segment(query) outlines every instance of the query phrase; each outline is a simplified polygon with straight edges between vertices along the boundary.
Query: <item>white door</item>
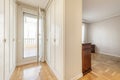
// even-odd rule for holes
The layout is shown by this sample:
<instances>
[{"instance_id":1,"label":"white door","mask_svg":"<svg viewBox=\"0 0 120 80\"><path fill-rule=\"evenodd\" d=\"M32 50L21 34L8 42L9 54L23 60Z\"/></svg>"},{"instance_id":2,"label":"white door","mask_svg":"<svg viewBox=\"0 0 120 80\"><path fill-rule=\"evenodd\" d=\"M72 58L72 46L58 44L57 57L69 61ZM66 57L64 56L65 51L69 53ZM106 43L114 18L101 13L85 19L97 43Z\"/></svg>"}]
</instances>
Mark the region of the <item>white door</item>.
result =
<instances>
[{"instance_id":1,"label":"white door","mask_svg":"<svg viewBox=\"0 0 120 80\"><path fill-rule=\"evenodd\" d=\"M13 13L14 17L13 15L14 20L13 23L14 21L13 30L13 40L12 38L13 44L13 66L16 66L16 21L17 23L16 17L17 13L16 15L16 3L13 4L14 10L13 8L14 15Z\"/></svg>"},{"instance_id":2,"label":"white door","mask_svg":"<svg viewBox=\"0 0 120 80\"><path fill-rule=\"evenodd\" d=\"M14 69L14 59L13 61L14 57L14 54L15 56L14 51L14 33L15 35L14 30L14 14L13 16L14 12L14 4L13 0L10 0L10 30L9 28L10 32L9 34L10 38L10 52L9 57L10 55L9 59L10 57L9 62L10 66L9 67L10 70L8 71L12 72Z\"/></svg>"},{"instance_id":3,"label":"white door","mask_svg":"<svg viewBox=\"0 0 120 80\"><path fill-rule=\"evenodd\" d=\"M4 29L5 33L5 38L6 40L4 49L5 51L4 50L5 54L4 52L5 56L4 59L5 57L5 66L4 64L5 70L5 80L8 80L9 79L8 75L9 77L10 71L10 67L9 69L10 63L10 34L9 36L10 30L10 21L9 23L10 19L10 15L9 17L10 12L10 8L11 8L10 4L10 0L5 0L5 31ZM11 22L11 24L12 24L12 23Z\"/></svg>"},{"instance_id":4,"label":"white door","mask_svg":"<svg viewBox=\"0 0 120 80\"><path fill-rule=\"evenodd\" d=\"M18 25L16 33L17 31L17 65L22 65L32 63L37 62L38 46L37 48L38 44L38 36L37 38L38 34L38 13L36 9L35 10L33 9L24 7L20 5L19 4L17 10L18 14L17 12L18 18L18 23L17 23Z\"/></svg>"},{"instance_id":5,"label":"white door","mask_svg":"<svg viewBox=\"0 0 120 80\"><path fill-rule=\"evenodd\" d=\"M47 17L46 21L47 19L46 23L47 21L46 25L47 23L46 32L46 51L47 55L46 53L47 57L46 58L48 59L46 59L49 64L50 62L50 13L49 15L50 11L49 8L46 14L46 19Z\"/></svg>"},{"instance_id":6,"label":"white door","mask_svg":"<svg viewBox=\"0 0 120 80\"><path fill-rule=\"evenodd\" d=\"M4 0L1 0L0 3L0 80L4 80L3 76L4 78L4 41L3 43L4 35Z\"/></svg>"},{"instance_id":7,"label":"white door","mask_svg":"<svg viewBox=\"0 0 120 80\"><path fill-rule=\"evenodd\" d=\"M16 2L15 4L14 0L10 0L10 8L9 6L10 10L10 15L9 13L10 17L9 15L10 20L9 18L10 23L9 27L10 25L9 30L9 41L10 39L9 43L10 41L9 46L10 44L9 49L10 49L9 54L9 59L10 57L9 61L9 65L10 65L9 67L10 71L9 69L10 74L9 72L10 75L12 71L13 72L15 68L16 64L16 59L15 61L16 57L15 59L16 55L16 36L15 38L16 34L16 20L15 22L16 18L15 20L16 17L15 14L16 16L15 12L16 14L15 10L16 12L15 7ZM9 0L7 0L7 1L8 1Z\"/></svg>"},{"instance_id":8,"label":"white door","mask_svg":"<svg viewBox=\"0 0 120 80\"><path fill-rule=\"evenodd\" d=\"M51 22L50 27L51 25L50 32L50 42L51 40L50 44L51 52L50 51L51 55L51 63L52 67L55 67L55 59L54 61L55 53L55 41L56 43L55 34L55 17L53 16L55 16L54 12L55 14L54 7L54 1L53 1L50 7L51 11L50 9L50 18L51 16L50 21L51 21L50 24Z\"/></svg>"},{"instance_id":9,"label":"white door","mask_svg":"<svg viewBox=\"0 0 120 80\"><path fill-rule=\"evenodd\" d=\"M37 59L37 16L33 14L25 13L25 11L23 15L24 19L23 17L24 22L23 25L24 23L23 28L24 26L23 30L24 28L23 32L24 30L23 39L23 55L22 56L25 61L28 61L28 64L30 60L30 64L32 60L33 61Z\"/></svg>"}]
</instances>

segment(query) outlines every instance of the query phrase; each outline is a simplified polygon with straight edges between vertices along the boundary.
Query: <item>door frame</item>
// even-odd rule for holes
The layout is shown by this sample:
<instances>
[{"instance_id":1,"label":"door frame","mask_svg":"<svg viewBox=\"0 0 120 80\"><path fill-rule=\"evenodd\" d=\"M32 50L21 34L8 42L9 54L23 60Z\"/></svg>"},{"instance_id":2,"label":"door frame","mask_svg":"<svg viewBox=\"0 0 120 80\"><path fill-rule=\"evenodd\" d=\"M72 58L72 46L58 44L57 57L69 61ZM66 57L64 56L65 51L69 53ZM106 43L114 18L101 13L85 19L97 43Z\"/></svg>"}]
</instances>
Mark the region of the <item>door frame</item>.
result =
<instances>
[{"instance_id":1,"label":"door frame","mask_svg":"<svg viewBox=\"0 0 120 80\"><path fill-rule=\"evenodd\" d=\"M37 30L36 39L37 39L37 44L38 44L38 40L37 38L38 36L38 19L38 15L37 11L35 12L29 9L23 8L22 11L22 16L23 20L22 18L22 23L23 27L22 25L23 29L22 28L23 34L22 35L23 39L22 37L23 42L21 43L23 44L22 48L23 46L22 55L23 62L26 62L26 64L33 63L33 62L37 62L37 57L40 57L38 55L34 56L35 57L24 58L24 13L25 13L37 16ZM38 45L37 46L37 54L39 53L38 50L38 48L39 50Z\"/></svg>"},{"instance_id":2,"label":"door frame","mask_svg":"<svg viewBox=\"0 0 120 80\"><path fill-rule=\"evenodd\" d=\"M24 33L25 35L24 28L25 28L24 23L24 15L28 15L26 14L31 15L36 17L36 19L38 19L37 16L37 15L32 14L27 12L23 12L23 36L22 34L23 38L22 37L23 41L23 54L22 55L23 59L32 58L36 58L37 57L37 53L36 56L33 56L25 58L24 55L25 51L24 50L25 43L24 45ZM37 23L36 25L37 25L36 28L37 34L36 32L35 38L36 36L36 44L37 42L36 46L38 50L38 44L37 46L38 42L37 37L38 37L37 33L38 33L38 24L37 26L38 22L38 20L37 20ZM39 51L36 50L38 54Z\"/></svg>"},{"instance_id":3,"label":"door frame","mask_svg":"<svg viewBox=\"0 0 120 80\"><path fill-rule=\"evenodd\" d=\"M17 64L18 66L21 65L32 63L37 62L37 56L33 58L25 58L23 57L24 53L24 13L29 13L35 15L37 15L38 18L38 13L37 8L33 8L27 7L20 5L18 7L18 29L17 30L18 32L17 37L18 35L17 39L18 39L17 45L18 43L17 48L17 52L18 50L17 55ZM40 48L37 48L37 55L38 53L38 49ZM37 24L37 28L38 30L38 26ZM37 33L36 35L38 36Z\"/></svg>"}]
</instances>

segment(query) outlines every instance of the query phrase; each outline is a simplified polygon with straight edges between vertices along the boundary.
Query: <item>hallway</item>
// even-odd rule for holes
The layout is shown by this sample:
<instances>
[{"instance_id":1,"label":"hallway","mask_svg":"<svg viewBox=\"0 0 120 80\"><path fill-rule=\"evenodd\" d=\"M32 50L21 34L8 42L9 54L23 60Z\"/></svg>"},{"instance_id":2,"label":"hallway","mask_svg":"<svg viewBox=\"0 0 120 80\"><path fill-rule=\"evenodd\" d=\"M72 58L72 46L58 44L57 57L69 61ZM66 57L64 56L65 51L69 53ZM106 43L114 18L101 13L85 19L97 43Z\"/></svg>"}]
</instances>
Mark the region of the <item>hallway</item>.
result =
<instances>
[{"instance_id":1,"label":"hallway","mask_svg":"<svg viewBox=\"0 0 120 80\"><path fill-rule=\"evenodd\" d=\"M119 37L120 31L120 0L63 0L1 0L0 3L0 80L120 80L120 35Z\"/></svg>"},{"instance_id":2,"label":"hallway","mask_svg":"<svg viewBox=\"0 0 120 80\"><path fill-rule=\"evenodd\" d=\"M46 63L31 63L33 64L29 64L22 66L20 66L15 69L15 71L12 76L10 80L57 80L54 74L53 75L50 69Z\"/></svg>"},{"instance_id":3,"label":"hallway","mask_svg":"<svg viewBox=\"0 0 120 80\"><path fill-rule=\"evenodd\" d=\"M82 57L81 50L82 46L80 46L81 44L81 34L82 34L80 30L82 30L82 0L29 0L1 0L0 3L0 64L0 80L12 80L34 80L38 79L47 80L55 80L57 77L57 80L70 80L77 79L81 77L82 77L82 68L81 55ZM56 78L53 77L48 68L48 65L56 77ZM40 63L39 65L35 64L37 62L46 62L45 64ZM11 79L12 74L14 74L12 78ZM26 64L30 64L31 65L26 65Z\"/></svg>"}]
</instances>

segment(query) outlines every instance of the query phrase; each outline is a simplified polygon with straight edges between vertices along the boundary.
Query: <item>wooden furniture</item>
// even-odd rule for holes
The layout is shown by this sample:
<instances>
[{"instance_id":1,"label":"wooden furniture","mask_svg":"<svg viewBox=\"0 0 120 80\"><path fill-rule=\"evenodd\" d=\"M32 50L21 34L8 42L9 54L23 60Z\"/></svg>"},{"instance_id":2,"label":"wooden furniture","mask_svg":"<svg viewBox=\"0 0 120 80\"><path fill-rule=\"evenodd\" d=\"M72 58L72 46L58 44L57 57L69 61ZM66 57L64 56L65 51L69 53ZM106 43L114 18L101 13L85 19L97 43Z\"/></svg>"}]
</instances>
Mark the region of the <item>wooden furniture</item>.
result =
<instances>
[{"instance_id":1,"label":"wooden furniture","mask_svg":"<svg viewBox=\"0 0 120 80\"><path fill-rule=\"evenodd\" d=\"M95 53L95 45L93 43L91 46L91 53Z\"/></svg>"},{"instance_id":2,"label":"wooden furniture","mask_svg":"<svg viewBox=\"0 0 120 80\"><path fill-rule=\"evenodd\" d=\"M85 43L83 44L82 45L82 69L83 75L84 75L91 71L91 43Z\"/></svg>"}]
</instances>

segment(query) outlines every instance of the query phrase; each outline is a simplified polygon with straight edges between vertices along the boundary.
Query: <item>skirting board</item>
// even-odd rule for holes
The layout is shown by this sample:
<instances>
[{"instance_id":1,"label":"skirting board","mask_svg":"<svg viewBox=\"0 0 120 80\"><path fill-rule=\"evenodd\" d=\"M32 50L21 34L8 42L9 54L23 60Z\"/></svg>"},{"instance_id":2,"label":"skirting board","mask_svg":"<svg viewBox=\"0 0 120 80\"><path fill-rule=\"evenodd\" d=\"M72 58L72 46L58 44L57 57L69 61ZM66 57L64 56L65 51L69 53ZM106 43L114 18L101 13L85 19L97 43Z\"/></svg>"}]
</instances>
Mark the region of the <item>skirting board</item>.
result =
<instances>
[{"instance_id":1,"label":"skirting board","mask_svg":"<svg viewBox=\"0 0 120 80\"><path fill-rule=\"evenodd\" d=\"M105 52L97 51L96 52L96 53L101 54L108 55L109 56L120 57L120 56L110 54Z\"/></svg>"},{"instance_id":2,"label":"skirting board","mask_svg":"<svg viewBox=\"0 0 120 80\"><path fill-rule=\"evenodd\" d=\"M38 61L36 60L32 60L34 61L22 62L17 62L17 66L19 66L32 63L36 63Z\"/></svg>"},{"instance_id":3,"label":"skirting board","mask_svg":"<svg viewBox=\"0 0 120 80\"><path fill-rule=\"evenodd\" d=\"M64 78L61 78L60 75L58 75L56 71L52 68L48 61L46 59L46 62L50 68L57 78L59 80L64 80ZM77 80L81 78L82 76L83 78L83 74L81 73L77 75L71 79L69 80Z\"/></svg>"},{"instance_id":4,"label":"skirting board","mask_svg":"<svg viewBox=\"0 0 120 80\"><path fill-rule=\"evenodd\" d=\"M58 74L55 70L55 69L52 68L52 67L46 59L46 62L50 68L52 72L53 72L57 79L58 80L63 80L63 77Z\"/></svg>"},{"instance_id":5,"label":"skirting board","mask_svg":"<svg viewBox=\"0 0 120 80\"><path fill-rule=\"evenodd\" d=\"M83 74L81 73L77 75L70 80L77 80L81 78L82 76L83 78Z\"/></svg>"},{"instance_id":6,"label":"skirting board","mask_svg":"<svg viewBox=\"0 0 120 80\"><path fill-rule=\"evenodd\" d=\"M9 80L13 74L15 70L16 66L14 66L9 76Z\"/></svg>"}]
</instances>

